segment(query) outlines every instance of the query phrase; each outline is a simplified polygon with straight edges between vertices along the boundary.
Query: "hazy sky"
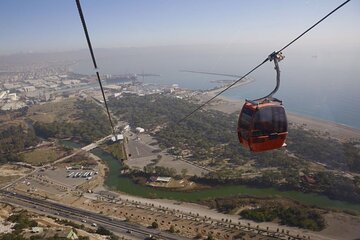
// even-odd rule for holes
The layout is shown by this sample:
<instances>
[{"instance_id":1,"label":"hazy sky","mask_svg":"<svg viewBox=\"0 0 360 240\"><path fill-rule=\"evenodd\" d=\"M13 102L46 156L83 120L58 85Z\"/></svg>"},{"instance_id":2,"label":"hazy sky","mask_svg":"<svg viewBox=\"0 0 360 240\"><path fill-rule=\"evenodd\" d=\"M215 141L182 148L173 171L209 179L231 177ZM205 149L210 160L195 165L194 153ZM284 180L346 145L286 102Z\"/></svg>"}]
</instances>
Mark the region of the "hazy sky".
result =
<instances>
[{"instance_id":1,"label":"hazy sky","mask_svg":"<svg viewBox=\"0 0 360 240\"><path fill-rule=\"evenodd\" d=\"M90 34L95 48L134 47L172 45L217 44L228 46L245 43L255 43L261 45L270 45L279 48L334 8L343 2L343 0L317 0L307 1L275 0L251 0L246 1L236 0L140 0L83 0L82 3ZM0 42L0 55L20 52L57 51L80 49L87 47L77 10L75 0L0 0L0 27L1 31ZM353 0L323 23L302 40L299 46L308 46L313 45L346 48L360 48L360 0Z\"/></svg>"}]
</instances>

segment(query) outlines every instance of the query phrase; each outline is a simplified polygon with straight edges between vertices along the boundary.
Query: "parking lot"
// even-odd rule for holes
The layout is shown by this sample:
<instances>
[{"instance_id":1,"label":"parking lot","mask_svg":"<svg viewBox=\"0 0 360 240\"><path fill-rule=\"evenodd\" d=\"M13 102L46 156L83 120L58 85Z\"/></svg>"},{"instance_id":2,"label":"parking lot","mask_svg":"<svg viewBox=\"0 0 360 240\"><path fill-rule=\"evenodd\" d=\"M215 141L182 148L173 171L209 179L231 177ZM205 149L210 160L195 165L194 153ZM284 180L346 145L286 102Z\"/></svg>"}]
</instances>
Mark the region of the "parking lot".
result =
<instances>
[{"instance_id":1,"label":"parking lot","mask_svg":"<svg viewBox=\"0 0 360 240\"><path fill-rule=\"evenodd\" d=\"M131 153L131 157L129 158L140 158L152 156L156 156L156 153L152 152L154 151L154 148L152 148L149 146L145 144L140 140L134 139L129 139L128 146L128 150L130 155Z\"/></svg>"},{"instance_id":2,"label":"parking lot","mask_svg":"<svg viewBox=\"0 0 360 240\"><path fill-rule=\"evenodd\" d=\"M64 168L58 168L54 170L52 170L48 169L41 173L45 176L53 181L73 188L87 181L88 181L88 177L94 178L96 175L97 169L89 170L67 170ZM83 177L84 173L89 173L92 172L92 175L87 177ZM79 173L78 176L81 172L81 177L74 177L76 173Z\"/></svg>"},{"instance_id":3,"label":"parking lot","mask_svg":"<svg viewBox=\"0 0 360 240\"><path fill-rule=\"evenodd\" d=\"M153 160L158 158L158 155L161 155L161 157L156 165L169 168L174 168L178 174L181 174L182 169L186 169L188 175L197 175L206 174L208 171L195 165L179 159L167 153L166 150L161 151L158 145L156 140L148 134L130 134L127 147L128 151L131 155L126 163L132 168L143 169L143 167L153 162Z\"/></svg>"}]
</instances>

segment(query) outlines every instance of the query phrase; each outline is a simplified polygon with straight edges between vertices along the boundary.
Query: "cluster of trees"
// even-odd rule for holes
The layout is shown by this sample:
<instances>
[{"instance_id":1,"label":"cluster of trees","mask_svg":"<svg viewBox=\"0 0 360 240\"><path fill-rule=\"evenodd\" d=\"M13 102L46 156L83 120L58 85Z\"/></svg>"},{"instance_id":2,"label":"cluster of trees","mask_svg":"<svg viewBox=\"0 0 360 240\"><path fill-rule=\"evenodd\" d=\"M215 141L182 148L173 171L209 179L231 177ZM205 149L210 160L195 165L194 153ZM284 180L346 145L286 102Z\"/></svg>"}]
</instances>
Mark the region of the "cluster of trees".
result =
<instances>
[{"instance_id":1,"label":"cluster of trees","mask_svg":"<svg viewBox=\"0 0 360 240\"><path fill-rule=\"evenodd\" d=\"M263 208L249 209L248 209L241 211L240 215L244 218L252 220L258 222L269 222L275 220L279 215L279 208L269 208L261 207Z\"/></svg>"},{"instance_id":2,"label":"cluster of trees","mask_svg":"<svg viewBox=\"0 0 360 240\"><path fill-rule=\"evenodd\" d=\"M333 199L344 200L355 203L360 203L360 188L357 186L360 182L360 178L356 176L354 181L346 177L337 175L337 174L330 172L319 172L314 175L314 177L318 183L314 186L308 186L308 191L317 191L326 195Z\"/></svg>"},{"instance_id":3,"label":"cluster of trees","mask_svg":"<svg viewBox=\"0 0 360 240\"><path fill-rule=\"evenodd\" d=\"M18 118L26 116L28 112L29 107L25 107L23 108L11 111L6 111L0 110L0 123L3 123L9 120L13 120Z\"/></svg>"},{"instance_id":4,"label":"cluster of trees","mask_svg":"<svg viewBox=\"0 0 360 240\"><path fill-rule=\"evenodd\" d=\"M28 212L26 211L21 211L20 213L14 214L8 217L7 221L15 223L14 228L13 226L14 231L11 233L1 234L0 232L0 240L24 240L29 238L25 238L21 235L23 234L23 230L29 228L38 226L38 223L30 218ZM39 235L35 236L31 236L30 239L33 240L38 240L42 239L47 240L63 240L64 238L55 237L45 238L42 236ZM83 239L81 240L85 240L87 239Z\"/></svg>"},{"instance_id":5,"label":"cluster of trees","mask_svg":"<svg viewBox=\"0 0 360 240\"><path fill-rule=\"evenodd\" d=\"M283 189L306 190L325 194L332 198L360 203L359 190L356 186L356 182L343 178L332 176L318 187L312 186L308 188L299 184L299 171L307 168L309 161L313 161L325 163L334 168L358 171L360 166L360 154L355 142L342 143L330 138L320 137L317 133L290 126L288 140L288 150L296 156L288 154L284 151L278 150L255 154L243 148L238 142L236 130L238 116L234 114L229 115L217 111L209 110L197 112L189 118L184 120L180 125L176 122L198 106L185 100L162 95L156 95L140 97L131 95L120 99L113 99L110 103L112 108L124 120L135 126L140 126L150 130L161 129L154 134L162 147L167 148L174 154L181 154L181 150L187 149L191 151L192 155L189 159L194 161L209 160L214 163L227 159L231 164L240 165L254 159L257 168L272 167L278 168L279 172L269 172L260 177L246 180L241 178L241 174L233 171L223 171L211 172L206 176L192 179L207 184L227 184L244 183L259 186L273 186ZM335 190L335 186L340 187Z\"/></svg>"},{"instance_id":6,"label":"cluster of trees","mask_svg":"<svg viewBox=\"0 0 360 240\"><path fill-rule=\"evenodd\" d=\"M0 131L0 163L9 162L21 161L23 159L17 154L24 150L29 147L33 146L39 143L39 140L31 128L25 128L21 125L10 125L12 126L2 128Z\"/></svg>"},{"instance_id":7,"label":"cluster of trees","mask_svg":"<svg viewBox=\"0 0 360 240\"><path fill-rule=\"evenodd\" d=\"M274 219L279 219L281 224L303 228L308 229L315 231L319 231L325 228L325 221L321 214L314 210L305 208L293 207L286 207L288 208L280 206L276 207L268 208L270 207L265 207L254 209L249 209L241 211L240 215L244 218L253 220L258 222L271 221L276 220Z\"/></svg>"},{"instance_id":8,"label":"cluster of trees","mask_svg":"<svg viewBox=\"0 0 360 240\"><path fill-rule=\"evenodd\" d=\"M78 139L81 142L87 144L110 133L109 123L108 125L106 116L101 108L95 104L89 101L81 100L75 103L76 109L71 119L67 121L56 121L51 123L35 122L34 127L36 134L41 137L46 139L51 138L60 138L60 139L73 137Z\"/></svg>"},{"instance_id":9,"label":"cluster of trees","mask_svg":"<svg viewBox=\"0 0 360 240\"><path fill-rule=\"evenodd\" d=\"M300 128L290 128L289 131L288 146L288 150L300 156L304 159L312 160L326 164L331 167L337 169L348 170L360 173L360 152L357 146L360 143L356 142L350 142L342 143L335 139L329 137L325 139L323 136L319 136L315 133L310 131L306 131Z\"/></svg>"},{"instance_id":10,"label":"cluster of trees","mask_svg":"<svg viewBox=\"0 0 360 240\"><path fill-rule=\"evenodd\" d=\"M173 177L177 176L177 172L176 169L172 168L170 168L159 166L154 166L150 164L144 167L144 172L149 174L150 175L155 175L167 177Z\"/></svg>"},{"instance_id":11,"label":"cluster of trees","mask_svg":"<svg viewBox=\"0 0 360 240\"><path fill-rule=\"evenodd\" d=\"M17 214L14 214L8 217L7 221L9 221L15 223L14 227L13 228L17 234L18 233L20 232L24 229L27 228L34 227L38 226L37 222L33 220L28 216L28 212L27 211L23 211Z\"/></svg>"},{"instance_id":12,"label":"cluster of trees","mask_svg":"<svg viewBox=\"0 0 360 240\"><path fill-rule=\"evenodd\" d=\"M158 126L162 126L161 131L156 132L155 136L162 147L167 148L172 148L171 152L180 152L179 149L188 149L192 151L192 160L203 160L211 158L223 159L228 158L234 162L240 162L248 158L252 155L239 145L235 132L237 119L235 115L230 115L215 111L207 111L195 113L192 117L187 119L181 124L176 123L197 106L187 101L171 97L158 95L140 97L134 96L129 96L119 99L114 99L110 101L110 105L121 118L134 126L140 126L152 131Z\"/></svg>"},{"instance_id":13,"label":"cluster of trees","mask_svg":"<svg viewBox=\"0 0 360 240\"><path fill-rule=\"evenodd\" d=\"M298 171L293 169L287 170L285 169L280 172L275 172L271 171L262 173L264 174L258 177L247 179L238 178L234 179L218 172L212 172L203 177L195 176L191 178L192 181L207 185L211 185L216 186L216 185L239 184L244 184L257 187L274 187L280 190L296 190L306 192L313 192L325 195L332 199L345 201L358 204L360 201L360 191L359 187L360 182L360 178L356 177L352 180L346 177L338 175L332 172L318 172L314 174L315 184L309 184L299 181ZM282 181L285 177L286 183Z\"/></svg>"},{"instance_id":14,"label":"cluster of trees","mask_svg":"<svg viewBox=\"0 0 360 240\"><path fill-rule=\"evenodd\" d=\"M239 214L244 218L259 222L266 222L277 221L284 225L293 226L312 230L319 231L325 228L325 220L320 212L309 207L308 207L290 202L280 202L275 199L267 198L259 198L239 196L231 196L233 197L228 197L212 199L202 200L202 203L221 212L229 213L245 206L253 206L257 208L242 210Z\"/></svg>"},{"instance_id":15,"label":"cluster of trees","mask_svg":"<svg viewBox=\"0 0 360 240\"><path fill-rule=\"evenodd\" d=\"M140 126L146 129L151 129L166 122L176 122L183 116L181 115L190 109L188 108L195 105L177 99L159 95L153 96L147 96L141 97L130 95L120 99L112 99L109 103L110 107L115 111L116 115L120 116L129 123L134 126Z\"/></svg>"},{"instance_id":16,"label":"cluster of trees","mask_svg":"<svg viewBox=\"0 0 360 240\"><path fill-rule=\"evenodd\" d=\"M325 221L320 212L308 207L287 202L280 203L276 200L269 198L262 198L244 197L234 196L232 197L228 197L212 199L203 200L202 203L221 212L229 213L241 207L252 205L253 206L259 206L257 208L242 210L239 214L244 218L259 222L280 221L281 224L314 230L317 231L324 229L325 225Z\"/></svg>"},{"instance_id":17,"label":"cluster of trees","mask_svg":"<svg viewBox=\"0 0 360 240\"><path fill-rule=\"evenodd\" d=\"M39 143L39 140L35 134L34 130L30 127L17 123L10 123L10 121L20 118L25 117L28 111L28 107L13 111L0 111L0 124L2 125L0 131L0 163L11 162L16 162L23 161L23 158L18 153L23 151L27 148L35 145Z\"/></svg>"},{"instance_id":18,"label":"cluster of trees","mask_svg":"<svg viewBox=\"0 0 360 240\"><path fill-rule=\"evenodd\" d=\"M23 237L23 230L29 228L38 226L38 223L34 220L31 219L28 212L26 211L22 211L20 212L12 215L8 217L7 221L15 223L14 228L13 226L14 231L11 233L1 234L0 232L0 240L22 240L29 239L29 238L28 238ZM32 237L31 235L30 240L66 240L66 238L64 237L60 237L56 236L45 238L41 235L33 235ZM87 240L90 238L86 237L79 237L79 240ZM65 220L67 224L65 225L71 225L69 221Z\"/></svg>"},{"instance_id":19,"label":"cluster of trees","mask_svg":"<svg viewBox=\"0 0 360 240\"><path fill-rule=\"evenodd\" d=\"M145 185L150 177L154 176L171 177L175 178L176 179L181 179L186 175L187 171L186 169L182 169L181 171L181 175L177 173L176 169L175 168L171 168L159 166L155 166L151 164L149 164L144 167L142 171L140 170L134 169L122 174L122 176L126 175L128 177L135 183L141 185Z\"/></svg>"},{"instance_id":20,"label":"cluster of trees","mask_svg":"<svg viewBox=\"0 0 360 240\"><path fill-rule=\"evenodd\" d=\"M114 99L110 102L111 106L120 117L134 126L142 126L149 130L152 130L159 126L163 127L155 135L160 145L166 148L171 148L171 152L180 154L180 150L187 149L191 150L193 160L222 159L229 159L230 163L241 164L251 159L255 159L259 167L273 167L292 168L303 165L306 155L296 158L289 156L281 151L274 151L254 154L244 148L239 144L236 132L238 114L227 114L217 111L210 110L198 112L191 116L191 118L185 119L180 125L176 122L198 106L184 100L161 95L156 95L140 97L131 95L120 99ZM303 144L303 139L295 134L290 133L289 141L296 146Z\"/></svg>"},{"instance_id":21,"label":"cluster of trees","mask_svg":"<svg viewBox=\"0 0 360 240\"><path fill-rule=\"evenodd\" d=\"M90 101L80 100L74 104L75 108L74 112L71 116L71 119L49 123L40 122L36 122L31 125L30 120L28 122L28 126L24 126L20 124L3 125L0 130L0 163L8 162L23 161L22 157L19 153L32 146L36 145L40 142L40 138L48 139L49 138L57 138L61 139L66 138L76 138L81 142L87 144L92 142L110 133L110 129L107 123L107 118L102 108ZM26 117L27 108L24 109L7 113L0 112L0 115L8 114L7 120L11 120L21 117Z\"/></svg>"},{"instance_id":22,"label":"cluster of trees","mask_svg":"<svg viewBox=\"0 0 360 240\"><path fill-rule=\"evenodd\" d=\"M66 226L70 226L74 228L80 229L84 229L85 227L82 223L81 225L69 220L65 219L56 219L55 221L58 223L62 224Z\"/></svg>"},{"instance_id":23,"label":"cluster of trees","mask_svg":"<svg viewBox=\"0 0 360 240\"><path fill-rule=\"evenodd\" d=\"M108 239L113 240L117 240L120 238L118 237L114 234L114 233L102 226L99 226L96 231L96 233L101 235L108 236Z\"/></svg>"}]
</instances>

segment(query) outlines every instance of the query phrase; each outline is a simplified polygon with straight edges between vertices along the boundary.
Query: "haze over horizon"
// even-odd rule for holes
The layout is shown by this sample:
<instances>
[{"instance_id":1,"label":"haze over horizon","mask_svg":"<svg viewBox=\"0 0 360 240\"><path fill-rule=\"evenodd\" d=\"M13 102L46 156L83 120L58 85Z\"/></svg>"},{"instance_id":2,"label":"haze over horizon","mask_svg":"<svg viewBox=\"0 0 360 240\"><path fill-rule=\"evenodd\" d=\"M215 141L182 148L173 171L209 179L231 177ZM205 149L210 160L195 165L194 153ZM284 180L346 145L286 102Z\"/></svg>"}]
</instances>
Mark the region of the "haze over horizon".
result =
<instances>
[{"instance_id":1,"label":"haze over horizon","mask_svg":"<svg viewBox=\"0 0 360 240\"><path fill-rule=\"evenodd\" d=\"M247 46L253 44L257 47L278 48L285 44L344 1L337 0L323 0L314 2L302 1L297 2L279 1L226 1L175 1L116 1L110 0L105 2L89 1L82 1L83 9L94 48L152 47L159 46L215 45L228 49L235 48L240 44ZM0 7L3 11L0 17L0 26L4 33L0 49L0 55L17 53L38 52L57 52L75 50L86 48L86 44L83 33L75 2L71 0L63 1L50 1L40 0L35 2L17 0L13 1L0 1ZM311 48L330 49L337 48L344 51L351 49L356 51L360 49L360 30L356 25L360 20L360 2L352 1L337 12L299 41L293 48L300 51L305 48Z\"/></svg>"},{"instance_id":2,"label":"haze over horizon","mask_svg":"<svg viewBox=\"0 0 360 240\"><path fill-rule=\"evenodd\" d=\"M206 89L214 86L210 82L219 78L198 77L179 73L180 69L227 73L240 75L245 73L258 64L272 52L282 47L343 2L342 0L296 1L238 1L232 0L224 2L215 0L185 1L117 1L111 0L99 2L82 0L82 5L101 74L139 73L144 72L161 74L162 78L152 79L158 83L179 83L181 87L193 89ZM357 25L360 21L360 1L351 1L316 27L285 51L285 61L281 62L282 80L279 96L283 98L290 110L304 114L358 127L360 100L356 90L360 88L358 78L360 71L357 65L360 52L360 29ZM0 26L5 34L2 37L0 48L0 63L17 63L39 59L51 61L66 61L83 60L72 69L79 73L92 74L93 69L80 20L74 0L59 1L49 0L41 0L34 2L16 0L0 2L0 8L5 9L0 16ZM266 64L252 75L256 82L243 88L225 93L237 99L257 97L272 88L274 73L272 64ZM307 94L306 100L298 101L298 97Z\"/></svg>"}]
</instances>

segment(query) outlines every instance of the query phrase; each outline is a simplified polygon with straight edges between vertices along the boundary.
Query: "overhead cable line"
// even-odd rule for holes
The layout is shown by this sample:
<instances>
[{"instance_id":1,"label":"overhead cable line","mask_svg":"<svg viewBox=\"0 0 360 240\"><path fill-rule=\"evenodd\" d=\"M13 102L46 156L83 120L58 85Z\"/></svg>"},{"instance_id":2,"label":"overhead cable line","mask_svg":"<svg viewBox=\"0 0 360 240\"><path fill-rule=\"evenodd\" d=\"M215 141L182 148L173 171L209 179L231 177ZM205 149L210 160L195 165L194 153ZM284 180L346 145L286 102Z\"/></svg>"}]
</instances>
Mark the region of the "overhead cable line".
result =
<instances>
[{"instance_id":1,"label":"overhead cable line","mask_svg":"<svg viewBox=\"0 0 360 240\"><path fill-rule=\"evenodd\" d=\"M79 14L82 24L86 38L88 46L96 73L97 78L99 83L103 98L109 121L110 123L113 135L115 136L115 130L114 126L110 113L105 95L102 84L100 76L98 70L98 68L93 50L90 38L88 32L84 16L82 10L80 2L80 0L76 0L76 2Z\"/></svg>"},{"instance_id":2,"label":"overhead cable line","mask_svg":"<svg viewBox=\"0 0 360 240\"><path fill-rule=\"evenodd\" d=\"M280 53L306 34L316 26L327 18L331 15L352 0L347 0L330 12L329 13L314 24L305 31L298 36L283 47L278 51L271 54L262 62L247 73L237 80L218 93L214 96L198 107L183 118L179 121L178 120L178 124L180 123L202 108L210 102L226 91L245 78L265 63L271 59L270 56L275 53Z\"/></svg>"}]
</instances>

